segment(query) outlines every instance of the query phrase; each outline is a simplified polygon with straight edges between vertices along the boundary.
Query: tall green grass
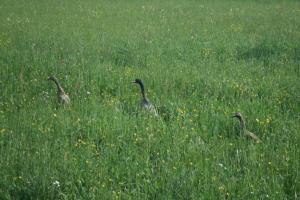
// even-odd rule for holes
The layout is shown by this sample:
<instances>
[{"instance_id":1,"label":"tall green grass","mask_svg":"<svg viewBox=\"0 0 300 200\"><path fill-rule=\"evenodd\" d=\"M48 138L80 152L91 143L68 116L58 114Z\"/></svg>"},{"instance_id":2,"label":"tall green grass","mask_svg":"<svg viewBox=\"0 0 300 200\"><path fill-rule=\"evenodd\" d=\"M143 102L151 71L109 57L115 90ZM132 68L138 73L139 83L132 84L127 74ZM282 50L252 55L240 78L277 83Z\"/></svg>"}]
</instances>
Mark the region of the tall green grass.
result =
<instances>
[{"instance_id":1,"label":"tall green grass","mask_svg":"<svg viewBox=\"0 0 300 200\"><path fill-rule=\"evenodd\" d=\"M234 199L298 199L300 195L300 134L300 4L296 1L181 1L174 0L160 1L43 1L19 1L14 0L0 2L0 199ZM140 96L138 87L129 82L140 77L144 82L149 99L161 112L161 117L157 119L146 114L137 114ZM257 144L239 137L238 121L230 117L236 111L243 113L246 118L248 129L256 133L263 143ZM55 75L69 94L73 104L66 107L57 104L55 85L45 79L50 75Z\"/></svg>"}]
</instances>

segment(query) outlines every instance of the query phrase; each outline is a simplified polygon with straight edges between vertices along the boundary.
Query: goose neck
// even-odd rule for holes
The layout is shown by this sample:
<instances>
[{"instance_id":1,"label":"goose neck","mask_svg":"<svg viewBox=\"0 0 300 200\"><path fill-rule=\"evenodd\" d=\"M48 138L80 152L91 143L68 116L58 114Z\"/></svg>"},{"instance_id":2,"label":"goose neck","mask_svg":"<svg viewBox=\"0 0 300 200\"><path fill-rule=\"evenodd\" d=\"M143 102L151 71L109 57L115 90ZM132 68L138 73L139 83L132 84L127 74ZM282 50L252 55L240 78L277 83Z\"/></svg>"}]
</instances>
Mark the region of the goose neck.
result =
<instances>
[{"instance_id":1,"label":"goose neck","mask_svg":"<svg viewBox=\"0 0 300 200\"><path fill-rule=\"evenodd\" d=\"M246 128L245 122L243 118L239 118L241 131L245 132L243 131L247 129Z\"/></svg>"},{"instance_id":2,"label":"goose neck","mask_svg":"<svg viewBox=\"0 0 300 200\"><path fill-rule=\"evenodd\" d=\"M141 92L143 99L146 99L146 97L143 83L140 82L139 84L141 89Z\"/></svg>"},{"instance_id":3,"label":"goose neck","mask_svg":"<svg viewBox=\"0 0 300 200\"><path fill-rule=\"evenodd\" d=\"M57 87L57 90L60 92L64 92L64 91L60 84L56 78L53 79L53 80L55 83Z\"/></svg>"}]
</instances>

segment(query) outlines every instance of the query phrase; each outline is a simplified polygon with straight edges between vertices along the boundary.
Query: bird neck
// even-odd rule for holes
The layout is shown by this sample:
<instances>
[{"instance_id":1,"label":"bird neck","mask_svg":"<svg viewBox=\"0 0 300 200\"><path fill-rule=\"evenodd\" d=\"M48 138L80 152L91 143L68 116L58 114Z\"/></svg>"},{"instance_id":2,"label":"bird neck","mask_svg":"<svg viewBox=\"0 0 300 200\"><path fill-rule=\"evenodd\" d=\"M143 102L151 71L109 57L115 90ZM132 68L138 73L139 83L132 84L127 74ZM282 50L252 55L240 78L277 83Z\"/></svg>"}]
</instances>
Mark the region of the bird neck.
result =
<instances>
[{"instance_id":1,"label":"bird neck","mask_svg":"<svg viewBox=\"0 0 300 200\"><path fill-rule=\"evenodd\" d=\"M53 80L55 83L57 87L58 92L60 92L64 93L64 91L57 79L53 79Z\"/></svg>"},{"instance_id":2,"label":"bird neck","mask_svg":"<svg viewBox=\"0 0 300 200\"><path fill-rule=\"evenodd\" d=\"M139 83L141 90L141 92L143 99L146 99L144 87L143 83Z\"/></svg>"},{"instance_id":3,"label":"bird neck","mask_svg":"<svg viewBox=\"0 0 300 200\"><path fill-rule=\"evenodd\" d=\"M245 122L243 118L239 118L241 131L243 132L247 129L246 128Z\"/></svg>"}]
</instances>

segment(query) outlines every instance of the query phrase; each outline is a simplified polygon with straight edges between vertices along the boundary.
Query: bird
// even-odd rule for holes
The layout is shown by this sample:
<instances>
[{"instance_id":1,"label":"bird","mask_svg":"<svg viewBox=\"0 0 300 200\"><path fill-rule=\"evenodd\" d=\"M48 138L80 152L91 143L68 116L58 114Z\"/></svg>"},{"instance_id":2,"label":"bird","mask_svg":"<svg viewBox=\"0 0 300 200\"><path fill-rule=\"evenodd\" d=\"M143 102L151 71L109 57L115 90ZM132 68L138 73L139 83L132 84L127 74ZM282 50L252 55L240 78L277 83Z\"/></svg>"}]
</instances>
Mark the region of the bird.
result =
<instances>
[{"instance_id":1,"label":"bird","mask_svg":"<svg viewBox=\"0 0 300 200\"><path fill-rule=\"evenodd\" d=\"M155 116L158 117L158 113L154 106L150 102L148 98L146 97L145 92L144 86L141 80L139 79L135 79L132 83L138 84L140 86L141 90L142 98L140 103L140 107L148 111Z\"/></svg>"},{"instance_id":2,"label":"bird","mask_svg":"<svg viewBox=\"0 0 300 200\"><path fill-rule=\"evenodd\" d=\"M55 85L56 83L57 88L57 92L58 100L59 102L64 104L68 104L70 103L70 99L68 95L67 95L62 87L55 76L50 76L49 75L48 80L54 81Z\"/></svg>"},{"instance_id":3,"label":"bird","mask_svg":"<svg viewBox=\"0 0 300 200\"><path fill-rule=\"evenodd\" d=\"M245 121L241 113L237 112L231 117L236 117L240 122L240 131L241 135L242 135L247 138L251 139L257 142L258 144L260 141L260 140L255 134L251 132L246 129Z\"/></svg>"}]
</instances>

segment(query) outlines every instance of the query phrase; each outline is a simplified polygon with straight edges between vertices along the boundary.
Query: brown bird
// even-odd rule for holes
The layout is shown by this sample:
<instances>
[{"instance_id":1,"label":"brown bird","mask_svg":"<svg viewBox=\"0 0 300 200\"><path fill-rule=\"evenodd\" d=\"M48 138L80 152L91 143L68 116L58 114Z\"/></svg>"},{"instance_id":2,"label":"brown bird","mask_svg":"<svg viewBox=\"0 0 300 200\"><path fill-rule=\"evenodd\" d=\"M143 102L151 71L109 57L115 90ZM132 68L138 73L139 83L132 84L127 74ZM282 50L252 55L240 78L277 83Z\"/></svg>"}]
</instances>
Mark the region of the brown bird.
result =
<instances>
[{"instance_id":1,"label":"brown bird","mask_svg":"<svg viewBox=\"0 0 300 200\"><path fill-rule=\"evenodd\" d=\"M242 114L238 112L236 113L231 117L235 117L239 119L240 123L240 134L247 138L251 139L259 143L260 141L260 140L255 134L251 132L246 129L245 121L242 115L240 115Z\"/></svg>"},{"instance_id":2,"label":"brown bird","mask_svg":"<svg viewBox=\"0 0 300 200\"><path fill-rule=\"evenodd\" d=\"M68 95L64 92L64 90L61 86L56 77L52 76L48 77L48 80L54 81L55 85L56 83L57 88L57 92L58 100L59 102L64 104L68 104L70 103L70 99Z\"/></svg>"}]
</instances>

